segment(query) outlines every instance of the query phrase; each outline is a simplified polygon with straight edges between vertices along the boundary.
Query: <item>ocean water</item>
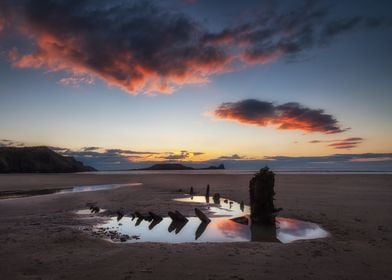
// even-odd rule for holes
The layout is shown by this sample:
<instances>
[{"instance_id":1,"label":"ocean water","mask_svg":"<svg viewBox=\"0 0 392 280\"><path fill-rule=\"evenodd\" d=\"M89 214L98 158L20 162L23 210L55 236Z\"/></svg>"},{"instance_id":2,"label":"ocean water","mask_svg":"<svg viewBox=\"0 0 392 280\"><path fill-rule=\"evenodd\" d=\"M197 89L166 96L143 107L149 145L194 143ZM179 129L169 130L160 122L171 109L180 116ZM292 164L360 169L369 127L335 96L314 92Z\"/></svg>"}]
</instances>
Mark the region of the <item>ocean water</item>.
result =
<instances>
[{"instance_id":1,"label":"ocean water","mask_svg":"<svg viewBox=\"0 0 392 280\"><path fill-rule=\"evenodd\" d=\"M84 172L79 174L86 174L109 175L143 175L150 174L154 175L159 174L176 174L180 175L191 174L209 175L207 174L216 175L250 175L254 174L258 172L258 170L233 170L228 169L224 170L152 170L142 170L120 171L104 171ZM351 175L360 174L376 174L381 175L385 174L388 175L392 175L392 171L298 171L276 170L272 170L277 174L303 174L326 175L347 174Z\"/></svg>"}]
</instances>

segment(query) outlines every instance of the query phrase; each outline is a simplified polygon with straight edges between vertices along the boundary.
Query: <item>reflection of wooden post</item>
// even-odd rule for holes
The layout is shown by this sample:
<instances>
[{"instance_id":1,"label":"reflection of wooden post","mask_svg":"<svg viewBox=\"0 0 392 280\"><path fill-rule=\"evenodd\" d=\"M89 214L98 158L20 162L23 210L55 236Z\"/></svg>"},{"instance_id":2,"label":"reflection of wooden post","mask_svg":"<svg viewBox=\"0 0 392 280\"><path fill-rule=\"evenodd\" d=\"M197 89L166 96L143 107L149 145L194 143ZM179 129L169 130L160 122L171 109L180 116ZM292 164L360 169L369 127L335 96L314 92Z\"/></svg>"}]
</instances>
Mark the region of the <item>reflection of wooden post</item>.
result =
<instances>
[{"instance_id":1,"label":"reflection of wooden post","mask_svg":"<svg viewBox=\"0 0 392 280\"><path fill-rule=\"evenodd\" d=\"M274 188L274 173L270 171L268 167L264 167L250 181L250 197L251 215L251 219L253 224L271 225L275 225L275 220L274 213L275 209L273 200L275 195Z\"/></svg>"},{"instance_id":2,"label":"reflection of wooden post","mask_svg":"<svg viewBox=\"0 0 392 280\"><path fill-rule=\"evenodd\" d=\"M220 194L218 193L214 193L213 198L214 204L220 204Z\"/></svg>"},{"instance_id":3,"label":"reflection of wooden post","mask_svg":"<svg viewBox=\"0 0 392 280\"><path fill-rule=\"evenodd\" d=\"M275 224L271 225L273 224L267 226L258 224L252 224L251 227L251 241L262 242L279 242L276 236L276 228Z\"/></svg>"},{"instance_id":4,"label":"reflection of wooden post","mask_svg":"<svg viewBox=\"0 0 392 280\"><path fill-rule=\"evenodd\" d=\"M244 212L244 205L245 207L244 201L241 201L240 206L241 211Z\"/></svg>"}]
</instances>

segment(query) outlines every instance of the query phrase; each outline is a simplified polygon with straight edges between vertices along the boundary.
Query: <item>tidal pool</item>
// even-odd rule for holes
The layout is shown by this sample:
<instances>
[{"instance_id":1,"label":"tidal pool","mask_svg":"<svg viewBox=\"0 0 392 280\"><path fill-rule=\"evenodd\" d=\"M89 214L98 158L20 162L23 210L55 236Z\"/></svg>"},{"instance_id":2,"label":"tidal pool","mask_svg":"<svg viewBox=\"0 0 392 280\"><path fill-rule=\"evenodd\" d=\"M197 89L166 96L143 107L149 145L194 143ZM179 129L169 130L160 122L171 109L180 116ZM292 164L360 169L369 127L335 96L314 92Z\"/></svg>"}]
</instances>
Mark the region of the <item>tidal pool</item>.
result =
<instances>
[{"instance_id":1,"label":"tidal pool","mask_svg":"<svg viewBox=\"0 0 392 280\"><path fill-rule=\"evenodd\" d=\"M43 195L58 194L76 193L83 192L99 191L106 190L117 189L115 188L134 186L142 185L142 183L130 183L126 184L110 184L100 185L78 186L64 188L50 189L43 189L23 191L6 191L0 192L0 199L4 199L17 198L35 196Z\"/></svg>"},{"instance_id":2,"label":"tidal pool","mask_svg":"<svg viewBox=\"0 0 392 280\"><path fill-rule=\"evenodd\" d=\"M98 213L102 213L107 211L107 209L98 209L98 212L95 212L90 209L82 209L75 211L75 214L80 215L89 215L91 216Z\"/></svg>"},{"instance_id":3,"label":"tidal pool","mask_svg":"<svg viewBox=\"0 0 392 280\"><path fill-rule=\"evenodd\" d=\"M187 197L175 199L176 202L193 203L197 206L202 205L203 212L207 214L212 221L209 223L202 223L198 217L187 217L188 222L174 222L170 217L165 217L161 220L149 220L127 217L122 217L119 221L117 217L112 217L107 221L101 224L96 225L93 229L94 234L101 236L115 242L160 242L173 243L196 242L247 242L251 241L262 242L275 242L288 243L299 240L322 238L328 237L329 233L314 223L289 218L277 217L275 226L268 226L252 225L249 218L250 208L242 203L239 203L228 199L222 198L214 202L212 197L207 200L204 196Z\"/></svg>"}]
</instances>

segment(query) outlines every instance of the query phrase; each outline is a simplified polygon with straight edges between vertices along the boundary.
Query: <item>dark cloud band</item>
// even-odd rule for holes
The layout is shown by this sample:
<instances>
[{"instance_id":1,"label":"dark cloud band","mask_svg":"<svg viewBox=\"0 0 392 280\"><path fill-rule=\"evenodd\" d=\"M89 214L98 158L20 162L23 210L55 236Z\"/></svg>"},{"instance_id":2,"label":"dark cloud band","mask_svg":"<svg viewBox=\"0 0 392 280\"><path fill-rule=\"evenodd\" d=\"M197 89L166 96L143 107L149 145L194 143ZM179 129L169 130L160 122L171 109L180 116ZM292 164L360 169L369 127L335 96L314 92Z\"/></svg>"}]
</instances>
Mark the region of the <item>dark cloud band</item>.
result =
<instances>
[{"instance_id":1,"label":"dark cloud band","mask_svg":"<svg viewBox=\"0 0 392 280\"><path fill-rule=\"evenodd\" d=\"M3 0L0 4L0 30L13 30L32 40L36 49L30 52L14 49L10 51L10 58L15 67L49 69L53 71L67 71L71 76L60 79L61 84L75 86L79 83L91 84L95 78L102 79L109 85L118 87L130 93L149 92L169 93L182 85L198 83L206 83L211 75L235 70L235 64L261 64L268 63L285 56L294 56L310 48L330 43L336 36L357 28L376 28L387 26L384 19L359 17L332 19L327 9L317 5L315 1L304 1L301 5L290 11L272 11L267 14L258 14L235 26L228 26L219 32L212 32L203 24L182 13L169 11L163 7L150 1L96 0L45 0L21 0L17 1Z\"/></svg>"},{"instance_id":2,"label":"dark cloud band","mask_svg":"<svg viewBox=\"0 0 392 280\"><path fill-rule=\"evenodd\" d=\"M192 152L182 151L176 154L183 157L170 159L160 158L166 156L174 155L177 153L171 152L160 154L155 152L114 149L104 149L97 147L86 147L79 150L72 150L67 148L57 147L48 147L53 150L66 156L72 156L86 164L94 167L100 170L127 170L135 168L147 167L155 163L172 162L180 162L186 166L197 167L207 167L213 165L224 164L227 169L257 170L264 166L268 165L275 170L297 170L301 171L308 170L324 170L331 171L335 170L380 171L392 171L392 153L341 154L322 156L293 157L285 156L270 156L258 159L248 157L236 154L223 156L213 159L201 161L199 160L195 161L193 157L203 154L202 152ZM11 146L22 147L26 147L25 143L6 139L0 139L0 147L7 147ZM354 141L362 138L356 137L345 139ZM321 144L328 140L314 140Z\"/></svg>"},{"instance_id":3,"label":"dark cloud band","mask_svg":"<svg viewBox=\"0 0 392 280\"><path fill-rule=\"evenodd\" d=\"M335 149L339 149L339 150L356 148L358 146L364 141L364 139L360 137L353 137L344 139L328 140L313 140L308 142L308 143L313 144L328 143L328 146L333 148Z\"/></svg>"}]
</instances>

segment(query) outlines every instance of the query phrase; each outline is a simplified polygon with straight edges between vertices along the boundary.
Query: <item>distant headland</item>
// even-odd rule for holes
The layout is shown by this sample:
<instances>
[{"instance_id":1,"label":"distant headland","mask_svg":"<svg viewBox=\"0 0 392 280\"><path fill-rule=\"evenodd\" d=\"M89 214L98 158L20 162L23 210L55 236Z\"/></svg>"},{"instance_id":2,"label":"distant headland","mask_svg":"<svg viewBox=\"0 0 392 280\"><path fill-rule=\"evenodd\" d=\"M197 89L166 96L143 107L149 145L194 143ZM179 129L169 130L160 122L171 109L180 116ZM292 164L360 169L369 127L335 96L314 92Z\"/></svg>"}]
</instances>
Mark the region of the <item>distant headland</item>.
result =
<instances>
[{"instance_id":1,"label":"distant headland","mask_svg":"<svg viewBox=\"0 0 392 280\"><path fill-rule=\"evenodd\" d=\"M72 157L63 156L53 151L50 148L43 146L37 147L0 147L0 173L68 173L77 172L96 171L93 167L87 166Z\"/></svg>"},{"instance_id":2,"label":"distant headland","mask_svg":"<svg viewBox=\"0 0 392 280\"><path fill-rule=\"evenodd\" d=\"M211 166L204 168L194 168L186 166L181 164L175 163L162 163L160 164L155 164L149 167L145 168L137 169L132 169L135 170L224 170L225 168L226 167L222 164L221 164L217 166Z\"/></svg>"}]
</instances>

